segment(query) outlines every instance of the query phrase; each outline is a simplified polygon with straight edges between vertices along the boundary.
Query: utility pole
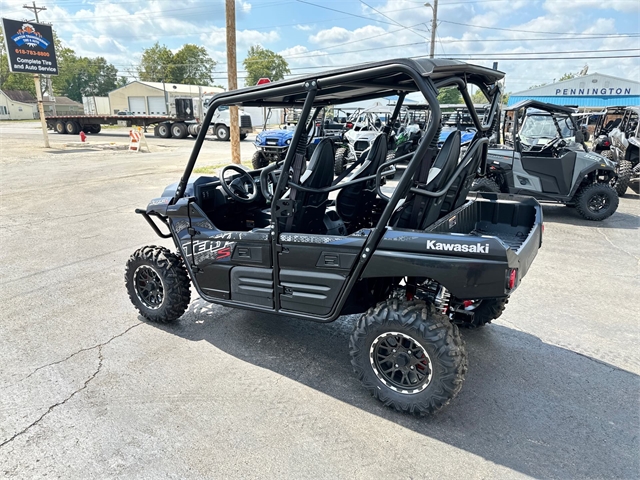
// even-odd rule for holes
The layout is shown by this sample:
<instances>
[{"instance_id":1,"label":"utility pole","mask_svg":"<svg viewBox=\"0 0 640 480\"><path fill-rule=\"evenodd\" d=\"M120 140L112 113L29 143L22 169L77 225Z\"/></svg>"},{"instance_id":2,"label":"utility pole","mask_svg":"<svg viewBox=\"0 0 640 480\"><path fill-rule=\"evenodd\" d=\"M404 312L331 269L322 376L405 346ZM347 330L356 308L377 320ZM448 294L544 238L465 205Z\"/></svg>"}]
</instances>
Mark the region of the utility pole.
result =
<instances>
[{"instance_id":1,"label":"utility pole","mask_svg":"<svg viewBox=\"0 0 640 480\"><path fill-rule=\"evenodd\" d=\"M433 13L431 29L430 57L430 58L434 58L435 50L436 33L437 25L437 16L438 0L433 0L433 4L429 3L430 2L423 4L426 6L431 7Z\"/></svg>"},{"instance_id":2,"label":"utility pole","mask_svg":"<svg viewBox=\"0 0 640 480\"><path fill-rule=\"evenodd\" d=\"M226 0L226 24L227 56L228 84L229 91L237 89L236 41L235 4L235 0ZM232 155L232 163L237 164L241 164L240 145L239 118L237 106L230 106L230 136Z\"/></svg>"},{"instance_id":3,"label":"utility pole","mask_svg":"<svg viewBox=\"0 0 640 480\"><path fill-rule=\"evenodd\" d=\"M34 78L36 93L38 104L38 108L42 129L43 130L44 146L46 148L50 148L50 145L48 137L48 132L45 117L43 105L43 100L40 79L40 74L34 74ZM39 23L38 13L48 9L45 7L37 7L35 1L33 1L31 6L25 4L22 7L33 12L35 16L36 23Z\"/></svg>"}]
</instances>

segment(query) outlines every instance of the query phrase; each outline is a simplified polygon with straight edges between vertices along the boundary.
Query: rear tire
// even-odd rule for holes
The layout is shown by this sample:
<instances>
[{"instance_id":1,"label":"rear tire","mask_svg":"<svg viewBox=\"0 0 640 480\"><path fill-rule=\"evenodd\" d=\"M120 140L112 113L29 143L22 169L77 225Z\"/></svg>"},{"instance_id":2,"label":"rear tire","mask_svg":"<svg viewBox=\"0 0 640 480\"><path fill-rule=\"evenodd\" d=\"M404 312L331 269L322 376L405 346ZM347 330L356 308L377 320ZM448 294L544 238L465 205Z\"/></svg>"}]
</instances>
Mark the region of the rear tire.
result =
<instances>
[{"instance_id":1,"label":"rear tire","mask_svg":"<svg viewBox=\"0 0 640 480\"><path fill-rule=\"evenodd\" d=\"M188 135L188 129L187 125L181 122L179 122L171 125L171 136L175 138L182 139L187 137Z\"/></svg>"},{"instance_id":2,"label":"rear tire","mask_svg":"<svg viewBox=\"0 0 640 480\"><path fill-rule=\"evenodd\" d=\"M240 134L240 140L243 141L247 138L248 134Z\"/></svg>"},{"instance_id":3,"label":"rear tire","mask_svg":"<svg viewBox=\"0 0 640 480\"><path fill-rule=\"evenodd\" d=\"M80 131L80 125L76 122L72 120L70 120L65 123L65 129L66 133L71 134L78 134Z\"/></svg>"},{"instance_id":4,"label":"rear tire","mask_svg":"<svg viewBox=\"0 0 640 480\"><path fill-rule=\"evenodd\" d=\"M267 159L261 151L255 151L252 157L252 166L254 170L257 170L266 167L269 163L268 159Z\"/></svg>"},{"instance_id":5,"label":"rear tire","mask_svg":"<svg viewBox=\"0 0 640 480\"><path fill-rule=\"evenodd\" d=\"M623 196L627 189L632 174L633 166L631 162L626 160L622 160L617 163L616 170L616 178L612 180L611 185L617 193L619 197Z\"/></svg>"},{"instance_id":6,"label":"rear tire","mask_svg":"<svg viewBox=\"0 0 640 480\"><path fill-rule=\"evenodd\" d=\"M125 270L125 283L130 300L141 315L151 321L159 323L168 323L177 320L188 308L190 301L190 286L188 274L181 258L174 254L164 247L146 246L138 250L129 258Z\"/></svg>"},{"instance_id":7,"label":"rear tire","mask_svg":"<svg viewBox=\"0 0 640 480\"><path fill-rule=\"evenodd\" d=\"M67 134L65 124L62 120L57 120L54 127L55 127L55 131L59 134Z\"/></svg>"},{"instance_id":8,"label":"rear tire","mask_svg":"<svg viewBox=\"0 0 640 480\"><path fill-rule=\"evenodd\" d=\"M472 329L484 326L494 320L501 316L510 298L504 298L485 299L477 301L480 303L473 309L473 316L471 322L457 321L455 322L459 327Z\"/></svg>"},{"instance_id":9,"label":"rear tire","mask_svg":"<svg viewBox=\"0 0 640 480\"><path fill-rule=\"evenodd\" d=\"M162 138L171 138L171 129L169 124L167 123L159 123L154 129L154 134L155 132L155 128L157 128L158 136Z\"/></svg>"},{"instance_id":10,"label":"rear tire","mask_svg":"<svg viewBox=\"0 0 640 480\"><path fill-rule=\"evenodd\" d=\"M101 132L101 125L99 124L95 124L97 125L92 125L90 126L92 135L93 134L97 134Z\"/></svg>"},{"instance_id":11,"label":"rear tire","mask_svg":"<svg viewBox=\"0 0 640 480\"><path fill-rule=\"evenodd\" d=\"M335 175L339 175L344 172L345 168L345 154L346 148L337 148L334 161L334 171Z\"/></svg>"},{"instance_id":12,"label":"rear tire","mask_svg":"<svg viewBox=\"0 0 640 480\"><path fill-rule=\"evenodd\" d=\"M485 177L475 178L470 191L481 192L486 192L499 193L501 192L500 187L497 182L490 178Z\"/></svg>"},{"instance_id":13,"label":"rear tire","mask_svg":"<svg viewBox=\"0 0 640 480\"><path fill-rule=\"evenodd\" d=\"M619 203L619 199L617 193L610 185L603 183L593 183L581 188L578 192L575 199L576 210L584 219L595 221L601 221L611 216L617 209Z\"/></svg>"},{"instance_id":14,"label":"rear tire","mask_svg":"<svg viewBox=\"0 0 640 480\"><path fill-rule=\"evenodd\" d=\"M371 394L386 405L400 411L423 415L433 413L443 407L458 394L462 386L467 367L466 351L457 327L445 316L434 312L433 308L421 302L403 302L393 299L378 304L360 318L350 339L351 362L358 377Z\"/></svg>"}]
</instances>

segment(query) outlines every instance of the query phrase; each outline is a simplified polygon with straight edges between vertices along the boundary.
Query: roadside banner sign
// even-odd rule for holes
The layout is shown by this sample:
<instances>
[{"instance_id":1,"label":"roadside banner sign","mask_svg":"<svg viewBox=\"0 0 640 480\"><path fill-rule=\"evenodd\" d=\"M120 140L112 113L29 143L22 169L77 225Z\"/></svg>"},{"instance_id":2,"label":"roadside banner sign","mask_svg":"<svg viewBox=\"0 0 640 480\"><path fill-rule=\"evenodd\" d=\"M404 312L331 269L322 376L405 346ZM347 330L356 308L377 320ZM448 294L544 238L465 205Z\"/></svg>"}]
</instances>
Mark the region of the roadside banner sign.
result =
<instances>
[{"instance_id":1,"label":"roadside banner sign","mask_svg":"<svg viewBox=\"0 0 640 480\"><path fill-rule=\"evenodd\" d=\"M50 75L58 75L58 69L52 30L52 26L38 23L19 21L2 18L6 50L8 54L9 68L11 72Z\"/></svg>"}]
</instances>

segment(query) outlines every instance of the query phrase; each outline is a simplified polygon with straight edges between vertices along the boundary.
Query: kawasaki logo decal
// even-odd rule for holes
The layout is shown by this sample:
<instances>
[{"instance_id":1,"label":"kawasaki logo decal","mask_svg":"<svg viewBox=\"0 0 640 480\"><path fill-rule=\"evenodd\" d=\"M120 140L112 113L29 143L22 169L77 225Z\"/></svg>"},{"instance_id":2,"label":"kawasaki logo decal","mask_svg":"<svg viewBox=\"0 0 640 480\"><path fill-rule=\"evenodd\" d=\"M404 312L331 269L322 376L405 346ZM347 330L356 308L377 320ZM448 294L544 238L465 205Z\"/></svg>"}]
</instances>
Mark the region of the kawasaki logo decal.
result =
<instances>
[{"instance_id":1,"label":"kawasaki logo decal","mask_svg":"<svg viewBox=\"0 0 640 480\"><path fill-rule=\"evenodd\" d=\"M479 243L473 244L463 244L443 243L437 242L434 240L428 240L426 247L429 250L446 251L463 252L476 253L480 253L489 254L489 244L483 244Z\"/></svg>"}]
</instances>

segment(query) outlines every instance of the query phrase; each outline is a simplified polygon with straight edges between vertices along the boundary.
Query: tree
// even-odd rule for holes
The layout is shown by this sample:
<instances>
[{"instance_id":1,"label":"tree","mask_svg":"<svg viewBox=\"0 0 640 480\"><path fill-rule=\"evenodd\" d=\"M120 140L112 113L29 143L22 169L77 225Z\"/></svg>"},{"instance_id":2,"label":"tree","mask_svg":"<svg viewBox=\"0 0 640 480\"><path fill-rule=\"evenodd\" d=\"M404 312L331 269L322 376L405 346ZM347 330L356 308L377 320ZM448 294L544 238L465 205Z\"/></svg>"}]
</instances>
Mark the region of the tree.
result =
<instances>
[{"instance_id":1,"label":"tree","mask_svg":"<svg viewBox=\"0 0 640 480\"><path fill-rule=\"evenodd\" d=\"M444 104L462 104L463 102L462 97L457 87L448 87L441 89L438 95L438 99L439 103Z\"/></svg>"},{"instance_id":2,"label":"tree","mask_svg":"<svg viewBox=\"0 0 640 480\"><path fill-rule=\"evenodd\" d=\"M217 63L209 55L205 48L191 44L186 44L174 54L169 48L156 42L153 46L144 50L138 69L139 78L143 81L166 82L188 84L211 85L214 79L213 72Z\"/></svg>"},{"instance_id":3,"label":"tree","mask_svg":"<svg viewBox=\"0 0 640 480\"><path fill-rule=\"evenodd\" d=\"M578 75L578 73L566 72L568 73L564 73L560 78L559 81L563 81L572 79L577 77Z\"/></svg>"},{"instance_id":4,"label":"tree","mask_svg":"<svg viewBox=\"0 0 640 480\"><path fill-rule=\"evenodd\" d=\"M282 80L284 76L291 73L288 67L287 61L280 55L270 50L265 49L258 45L254 45L249 50L247 56L243 62L243 66L247 73L247 77L244 83L248 86L256 85L260 78L268 78L272 81Z\"/></svg>"},{"instance_id":5,"label":"tree","mask_svg":"<svg viewBox=\"0 0 640 480\"><path fill-rule=\"evenodd\" d=\"M65 49L58 55L59 63L59 75L51 79L55 95L64 95L74 100L81 102L83 96L95 95L100 96L105 96L111 91L118 87L117 69L102 57L93 58L81 57L76 57L71 49Z\"/></svg>"},{"instance_id":6,"label":"tree","mask_svg":"<svg viewBox=\"0 0 640 480\"><path fill-rule=\"evenodd\" d=\"M216 63L209 55L204 47L198 46L191 44L186 44L173 56L174 64L174 82L178 83L202 85L210 85L214 82L213 73Z\"/></svg>"},{"instance_id":7,"label":"tree","mask_svg":"<svg viewBox=\"0 0 640 480\"><path fill-rule=\"evenodd\" d=\"M482 90L478 89L472 96L472 100L474 104L483 104L488 102L488 101L482 91Z\"/></svg>"},{"instance_id":8,"label":"tree","mask_svg":"<svg viewBox=\"0 0 640 480\"><path fill-rule=\"evenodd\" d=\"M166 81L173 82L173 67L174 55L167 47L156 42L152 47L143 50L141 60L137 70L141 81L159 82Z\"/></svg>"}]
</instances>

